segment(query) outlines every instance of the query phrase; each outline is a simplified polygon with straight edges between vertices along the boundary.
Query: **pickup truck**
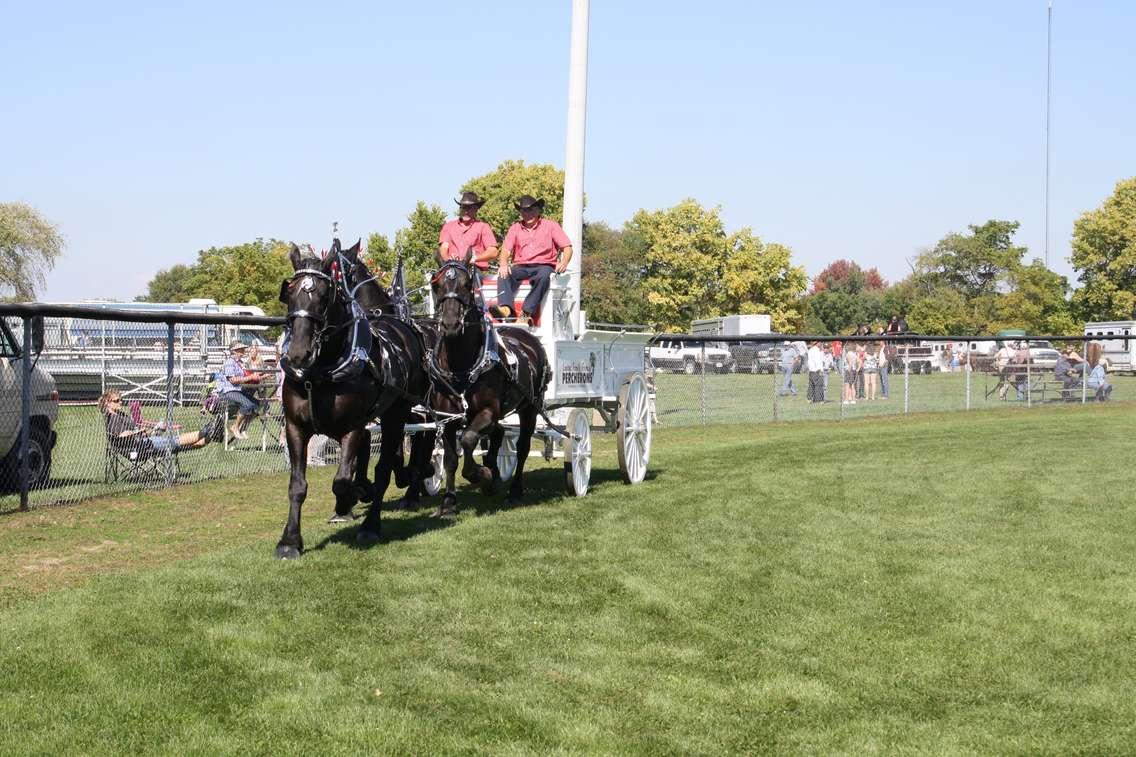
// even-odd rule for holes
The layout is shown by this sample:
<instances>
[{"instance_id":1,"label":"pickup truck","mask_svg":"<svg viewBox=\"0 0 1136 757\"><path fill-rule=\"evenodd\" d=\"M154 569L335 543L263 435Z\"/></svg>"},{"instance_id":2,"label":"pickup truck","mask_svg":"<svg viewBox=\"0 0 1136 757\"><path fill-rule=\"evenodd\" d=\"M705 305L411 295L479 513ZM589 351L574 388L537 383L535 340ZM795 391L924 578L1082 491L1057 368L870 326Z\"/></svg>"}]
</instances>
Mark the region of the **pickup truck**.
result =
<instances>
[{"instance_id":1,"label":"pickup truck","mask_svg":"<svg viewBox=\"0 0 1136 757\"><path fill-rule=\"evenodd\" d=\"M5 321L0 318L0 490L18 489L20 482L20 456L23 361L32 358L15 337ZM58 394L53 378L39 367L33 367L31 374L30 432L28 439L29 488L41 486L50 478L51 458L57 437L54 429L58 411Z\"/></svg>"},{"instance_id":2,"label":"pickup truck","mask_svg":"<svg viewBox=\"0 0 1136 757\"><path fill-rule=\"evenodd\" d=\"M656 369L665 370L692 375L705 369L706 372L729 373L737 372L737 365L729 350L717 343L705 343L705 348L702 343L684 342L662 338L649 347L649 358ZM702 364L705 355L705 365Z\"/></svg>"}]
</instances>

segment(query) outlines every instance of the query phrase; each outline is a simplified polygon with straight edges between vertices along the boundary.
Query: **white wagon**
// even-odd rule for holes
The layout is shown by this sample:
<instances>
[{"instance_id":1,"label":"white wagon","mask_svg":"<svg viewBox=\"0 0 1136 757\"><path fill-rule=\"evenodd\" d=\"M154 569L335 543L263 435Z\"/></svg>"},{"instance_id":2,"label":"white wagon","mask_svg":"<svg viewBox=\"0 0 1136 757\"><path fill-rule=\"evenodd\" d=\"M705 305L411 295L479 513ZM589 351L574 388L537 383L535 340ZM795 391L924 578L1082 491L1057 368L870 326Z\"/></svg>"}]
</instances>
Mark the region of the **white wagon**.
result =
<instances>
[{"instance_id":1,"label":"white wagon","mask_svg":"<svg viewBox=\"0 0 1136 757\"><path fill-rule=\"evenodd\" d=\"M541 339L553 373L545 394L545 412L553 423L565 429L570 436L565 437L539 419L534 435L544 445L533 444L531 454L563 459L567 492L582 497L587 493L592 469L592 432L599 431L618 435L617 458L622 478L628 485L643 482L649 465L655 398L653 384L648 379L646 348L653 334L614 328L601 329L587 328L578 297L578 287L569 287L569 274L554 275L541 314L531 331ZM516 468L517 418L512 414L503 420L505 434L497 460L502 479L508 482ZM436 494L440 488L443 474L441 445L434 451L434 477L426 482L427 493ZM496 278L486 277L481 288L486 302L496 304ZM523 283L517 296L519 302L528 294L528 285ZM428 314L434 313L430 290L426 286Z\"/></svg>"}]
</instances>

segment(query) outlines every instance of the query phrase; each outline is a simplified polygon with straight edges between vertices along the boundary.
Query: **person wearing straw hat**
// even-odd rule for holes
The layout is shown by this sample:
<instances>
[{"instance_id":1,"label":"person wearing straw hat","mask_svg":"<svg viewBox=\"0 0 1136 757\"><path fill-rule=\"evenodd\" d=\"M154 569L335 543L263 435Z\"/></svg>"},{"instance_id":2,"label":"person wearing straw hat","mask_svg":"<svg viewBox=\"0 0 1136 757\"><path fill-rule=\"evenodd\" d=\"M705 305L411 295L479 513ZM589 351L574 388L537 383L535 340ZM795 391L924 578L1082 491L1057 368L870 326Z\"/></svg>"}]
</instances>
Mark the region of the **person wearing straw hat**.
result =
<instances>
[{"instance_id":1,"label":"person wearing straw hat","mask_svg":"<svg viewBox=\"0 0 1136 757\"><path fill-rule=\"evenodd\" d=\"M498 258L497 240L489 224L477 219L478 211L485 201L476 192L466 191L456 201L458 208L458 217L443 224L439 237L438 257L440 262L449 259L464 260L469 250L475 251L473 261L481 271L487 270L490 262Z\"/></svg>"},{"instance_id":2,"label":"person wearing straw hat","mask_svg":"<svg viewBox=\"0 0 1136 757\"><path fill-rule=\"evenodd\" d=\"M522 280L529 279L531 289L523 304L523 316L531 320L538 314L549 286L552 273L564 273L572 256L571 240L557 222L542 217L545 201L525 194L514 203L522 219L509 228L499 254L498 305L491 310L498 318L517 316L513 311L516 290Z\"/></svg>"},{"instance_id":3,"label":"person wearing straw hat","mask_svg":"<svg viewBox=\"0 0 1136 757\"><path fill-rule=\"evenodd\" d=\"M241 390L241 385L259 382L259 377L255 375L246 375L242 360L247 350L247 345L235 339L229 346L229 355L218 373L215 392L225 400L237 406L238 413L229 429L234 438L243 439L247 437L245 430L259 410L259 403Z\"/></svg>"}]
</instances>

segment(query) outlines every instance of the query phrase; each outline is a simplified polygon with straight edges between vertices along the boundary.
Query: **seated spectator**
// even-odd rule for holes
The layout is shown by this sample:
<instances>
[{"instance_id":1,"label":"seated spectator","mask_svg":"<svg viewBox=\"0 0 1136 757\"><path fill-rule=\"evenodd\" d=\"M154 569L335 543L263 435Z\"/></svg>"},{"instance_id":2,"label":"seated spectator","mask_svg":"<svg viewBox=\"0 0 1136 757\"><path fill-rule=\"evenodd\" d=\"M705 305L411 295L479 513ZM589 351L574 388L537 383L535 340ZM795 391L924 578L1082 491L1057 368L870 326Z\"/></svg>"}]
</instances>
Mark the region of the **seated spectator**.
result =
<instances>
[{"instance_id":1,"label":"seated spectator","mask_svg":"<svg viewBox=\"0 0 1136 757\"><path fill-rule=\"evenodd\" d=\"M1113 386L1105 380L1107 364L1106 359L1100 358L1096 366L1091 372L1087 381L1087 386L1095 391L1095 399L1098 401L1106 401L1110 398Z\"/></svg>"},{"instance_id":2,"label":"seated spectator","mask_svg":"<svg viewBox=\"0 0 1136 757\"><path fill-rule=\"evenodd\" d=\"M243 386L259 383L259 376L251 377L246 375L242 361L248 346L239 341L233 341L230 345L229 354L217 376L216 394L223 399L236 405L238 409L237 415L229 429L232 436L239 439L248 438L245 430L260 410L260 403L243 392Z\"/></svg>"},{"instance_id":3,"label":"seated spectator","mask_svg":"<svg viewBox=\"0 0 1136 757\"><path fill-rule=\"evenodd\" d=\"M1071 347L1066 347L1059 355L1054 368L1054 374L1056 379L1062 382L1065 390L1071 390L1081 383L1084 373L1084 363ZM1074 360L1080 361L1075 364Z\"/></svg>"},{"instance_id":4,"label":"seated spectator","mask_svg":"<svg viewBox=\"0 0 1136 757\"><path fill-rule=\"evenodd\" d=\"M123 407L121 394L115 390L108 390L101 395L98 402L99 409L103 413L108 438L115 440L122 449L131 448L151 452L176 452L182 449L190 449L203 447L209 442L207 426L198 431L183 433L173 438L161 432L151 434L150 430L141 427Z\"/></svg>"}]
</instances>

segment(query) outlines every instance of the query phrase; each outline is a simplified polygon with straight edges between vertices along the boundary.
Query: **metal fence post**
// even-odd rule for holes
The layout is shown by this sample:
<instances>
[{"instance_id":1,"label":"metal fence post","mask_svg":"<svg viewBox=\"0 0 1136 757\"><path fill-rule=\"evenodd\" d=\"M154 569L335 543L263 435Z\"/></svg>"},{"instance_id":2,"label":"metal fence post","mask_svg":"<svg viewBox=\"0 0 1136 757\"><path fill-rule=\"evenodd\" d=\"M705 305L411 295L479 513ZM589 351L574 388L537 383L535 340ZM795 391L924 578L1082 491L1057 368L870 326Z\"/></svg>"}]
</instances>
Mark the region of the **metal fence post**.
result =
<instances>
[{"instance_id":1,"label":"metal fence post","mask_svg":"<svg viewBox=\"0 0 1136 757\"><path fill-rule=\"evenodd\" d=\"M1082 404L1086 404L1087 400L1087 380L1089 371L1087 369L1089 368L1087 360L1082 364L1081 374L1082 372ZM1087 355L1088 351L1086 347L1082 349Z\"/></svg>"},{"instance_id":2,"label":"metal fence post","mask_svg":"<svg viewBox=\"0 0 1136 757\"><path fill-rule=\"evenodd\" d=\"M969 354L968 352L966 362L963 366L963 370L965 374L965 406L966 410L971 410L971 388L972 372L970 362Z\"/></svg>"},{"instance_id":3,"label":"metal fence post","mask_svg":"<svg viewBox=\"0 0 1136 757\"><path fill-rule=\"evenodd\" d=\"M173 475L173 453L175 433L173 426L173 391L174 369L174 323L171 319L167 324L167 384L166 388L167 396L165 423L165 433L170 442L166 451L166 466L167 484L172 483Z\"/></svg>"},{"instance_id":4,"label":"metal fence post","mask_svg":"<svg viewBox=\"0 0 1136 757\"><path fill-rule=\"evenodd\" d=\"M1026 367L1027 369L1026 373L1027 383L1026 391L1027 408L1032 408L1032 377L1031 372L1032 356L1027 357ZM1027 355L1029 354L1027 345Z\"/></svg>"},{"instance_id":5,"label":"metal fence post","mask_svg":"<svg viewBox=\"0 0 1136 757\"><path fill-rule=\"evenodd\" d=\"M106 375L107 371L106 344L106 320L101 320L101 338L100 342L101 358L101 370L100 374L101 386L101 394L105 393L107 389Z\"/></svg>"},{"instance_id":6,"label":"metal fence post","mask_svg":"<svg viewBox=\"0 0 1136 757\"><path fill-rule=\"evenodd\" d=\"M30 445L31 366L32 360L31 317L23 316L22 377L21 395L22 401L20 413L19 455L20 463L19 469L20 483L20 510L26 511L28 507L29 480L30 474L28 457Z\"/></svg>"},{"instance_id":7,"label":"metal fence post","mask_svg":"<svg viewBox=\"0 0 1136 757\"><path fill-rule=\"evenodd\" d=\"M703 341L700 346L701 352L701 416L703 425L707 425L707 398L706 375L706 345Z\"/></svg>"},{"instance_id":8,"label":"metal fence post","mask_svg":"<svg viewBox=\"0 0 1136 757\"><path fill-rule=\"evenodd\" d=\"M909 394L910 362L909 347L905 347L904 375L904 412L905 414L909 412Z\"/></svg>"}]
</instances>

